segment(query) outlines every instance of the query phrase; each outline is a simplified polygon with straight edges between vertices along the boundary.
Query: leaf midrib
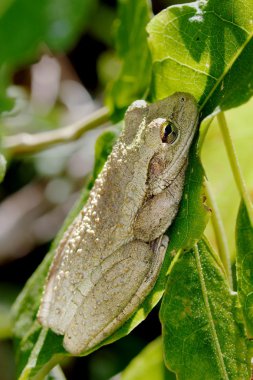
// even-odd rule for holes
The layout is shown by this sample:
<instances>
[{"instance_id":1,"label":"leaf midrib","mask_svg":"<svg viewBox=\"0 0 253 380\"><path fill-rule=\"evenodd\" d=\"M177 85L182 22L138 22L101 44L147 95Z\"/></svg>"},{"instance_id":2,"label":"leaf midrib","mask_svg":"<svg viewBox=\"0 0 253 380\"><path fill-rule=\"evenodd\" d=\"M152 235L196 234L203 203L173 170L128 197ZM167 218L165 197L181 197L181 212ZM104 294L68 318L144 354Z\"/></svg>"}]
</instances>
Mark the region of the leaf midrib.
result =
<instances>
[{"instance_id":1,"label":"leaf midrib","mask_svg":"<svg viewBox=\"0 0 253 380\"><path fill-rule=\"evenodd\" d=\"M251 40L253 36L253 32L251 33L250 33L248 37L245 41L237 51L233 58L230 61L226 68L223 72L221 76L218 79L217 77L217 81L202 104L200 105L199 110L201 111L204 107L219 85L228 73L231 68L235 62L239 57L242 53L247 45Z\"/></svg>"},{"instance_id":2,"label":"leaf midrib","mask_svg":"<svg viewBox=\"0 0 253 380\"><path fill-rule=\"evenodd\" d=\"M222 352L220 346L219 341L213 320L210 306L208 297L207 292L204 276L199 255L199 251L197 243L194 246L194 251L195 257L201 288L205 306L206 307L207 317L209 324L214 344L215 344L215 348L220 365L219 367L222 373L223 379L225 380L229 380L229 379L223 358Z\"/></svg>"}]
</instances>

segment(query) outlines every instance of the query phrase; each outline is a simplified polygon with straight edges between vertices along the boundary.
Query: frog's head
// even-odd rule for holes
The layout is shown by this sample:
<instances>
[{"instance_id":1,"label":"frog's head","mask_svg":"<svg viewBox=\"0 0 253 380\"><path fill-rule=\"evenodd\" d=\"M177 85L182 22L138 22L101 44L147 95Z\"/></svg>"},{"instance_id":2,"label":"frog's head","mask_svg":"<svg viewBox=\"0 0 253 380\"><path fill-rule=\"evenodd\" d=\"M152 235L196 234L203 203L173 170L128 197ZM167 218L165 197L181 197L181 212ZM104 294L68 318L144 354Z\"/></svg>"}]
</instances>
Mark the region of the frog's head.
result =
<instances>
[{"instance_id":1,"label":"frog's head","mask_svg":"<svg viewBox=\"0 0 253 380\"><path fill-rule=\"evenodd\" d=\"M148 113L146 117L146 121L147 129L146 133L149 134L149 130L155 129L157 138L164 148L171 151L175 151L189 142L190 144L196 129L198 117L198 111L196 101L194 97L187 93L175 93L175 94L152 104L148 108ZM153 137L155 139L155 132L153 132Z\"/></svg>"},{"instance_id":2,"label":"frog's head","mask_svg":"<svg viewBox=\"0 0 253 380\"><path fill-rule=\"evenodd\" d=\"M192 95L185 93L175 93L174 95L152 104L149 107L146 119L145 135L146 145L153 149L152 156L149 165L149 184L156 189L156 182L160 183L163 178L166 181L175 177L185 163L187 158L189 149L196 130L198 118L198 111L196 101Z\"/></svg>"},{"instance_id":3,"label":"frog's head","mask_svg":"<svg viewBox=\"0 0 253 380\"><path fill-rule=\"evenodd\" d=\"M196 101L193 96L187 93L175 93L173 95L149 105L146 101L142 100L136 101L130 105L125 116L125 126L121 136L121 140L125 145L137 147L143 150L144 155L148 151L149 161L149 174L150 182L156 182L156 178L167 178L176 174L185 161L197 126L198 112Z\"/></svg>"},{"instance_id":4,"label":"frog's head","mask_svg":"<svg viewBox=\"0 0 253 380\"><path fill-rule=\"evenodd\" d=\"M124 125L125 123L120 139L127 145L131 145L137 137L145 122L149 107L147 102L144 100L137 100L132 103L128 108L125 114Z\"/></svg>"}]
</instances>

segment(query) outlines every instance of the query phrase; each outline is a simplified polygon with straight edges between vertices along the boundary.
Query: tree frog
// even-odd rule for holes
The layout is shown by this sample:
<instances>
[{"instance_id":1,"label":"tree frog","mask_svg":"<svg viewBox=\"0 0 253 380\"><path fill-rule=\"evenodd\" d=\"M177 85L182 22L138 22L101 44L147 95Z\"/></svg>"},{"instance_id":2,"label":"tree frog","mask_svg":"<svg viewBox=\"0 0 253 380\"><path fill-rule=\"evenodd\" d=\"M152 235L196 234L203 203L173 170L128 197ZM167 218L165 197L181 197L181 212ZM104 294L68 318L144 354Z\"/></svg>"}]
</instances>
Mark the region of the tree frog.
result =
<instances>
[{"instance_id":1,"label":"tree frog","mask_svg":"<svg viewBox=\"0 0 253 380\"><path fill-rule=\"evenodd\" d=\"M72 354L78 355L93 348L113 333L131 316L154 286L164 259L168 243L168 237L164 234L176 215L182 194L188 153L198 123L198 111L195 99L190 94L181 92L149 105L143 100L135 101L128 109L125 115L125 123L120 137L95 183L86 205L66 232L56 251L49 273L38 315L39 320L43 326L51 328L55 333L64 335L63 343L66 350Z\"/></svg>"}]
</instances>

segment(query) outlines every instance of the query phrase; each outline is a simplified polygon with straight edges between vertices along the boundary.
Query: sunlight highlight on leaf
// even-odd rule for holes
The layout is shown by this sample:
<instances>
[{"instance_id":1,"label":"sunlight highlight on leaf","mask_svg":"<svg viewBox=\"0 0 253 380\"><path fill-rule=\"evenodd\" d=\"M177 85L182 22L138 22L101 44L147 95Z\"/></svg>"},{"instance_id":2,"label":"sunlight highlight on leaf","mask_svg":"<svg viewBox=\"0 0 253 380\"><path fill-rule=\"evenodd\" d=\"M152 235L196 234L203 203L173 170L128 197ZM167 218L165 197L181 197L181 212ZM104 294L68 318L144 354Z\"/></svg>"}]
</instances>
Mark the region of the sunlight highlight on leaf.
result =
<instances>
[{"instance_id":1,"label":"sunlight highlight on leaf","mask_svg":"<svg viewBox=\"0 0 253 380\"><path fill-rule=\"evenodd\" d=\"M152 93L154 99L160 99L176 91L187 91L194 95L198 102L202 111L202 118L221 109L225 110L239 105L247 101L253 95L253 68L252 64L253 44L253 10L251 0L240 0L228 1L210 0L208 1L197 1L193 3L167 8L154 17L148 25L149 43L151 49L153 62L153 80Z\"/></svg>"}]
</instances>

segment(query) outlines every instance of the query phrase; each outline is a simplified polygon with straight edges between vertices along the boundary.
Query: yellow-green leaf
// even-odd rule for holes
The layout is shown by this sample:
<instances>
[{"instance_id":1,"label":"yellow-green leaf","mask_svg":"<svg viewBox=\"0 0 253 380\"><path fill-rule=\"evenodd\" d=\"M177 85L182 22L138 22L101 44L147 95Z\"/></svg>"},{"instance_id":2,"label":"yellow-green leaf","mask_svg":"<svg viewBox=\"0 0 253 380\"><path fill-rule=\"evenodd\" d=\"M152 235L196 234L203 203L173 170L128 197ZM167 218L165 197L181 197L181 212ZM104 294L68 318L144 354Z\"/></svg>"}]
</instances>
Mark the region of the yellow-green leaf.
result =
<instances>
[{"instance_id":1,"label":"yellow-green leaf","mask_svg":"<svg viewBox=\"0 0 253 380\"><path fill-rule=\"evenodd\" d=\"M119 380L176 380L174 373L170 372L164 365L162 345L162 340L160 337L150 343L140 352L120 374Z\"/></svg>"}]
</instances>

